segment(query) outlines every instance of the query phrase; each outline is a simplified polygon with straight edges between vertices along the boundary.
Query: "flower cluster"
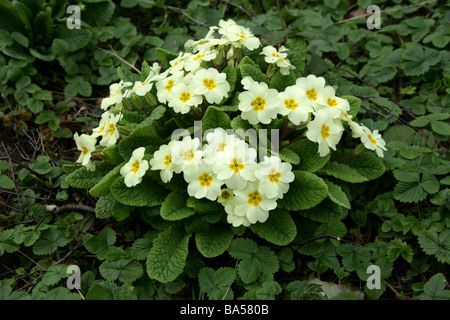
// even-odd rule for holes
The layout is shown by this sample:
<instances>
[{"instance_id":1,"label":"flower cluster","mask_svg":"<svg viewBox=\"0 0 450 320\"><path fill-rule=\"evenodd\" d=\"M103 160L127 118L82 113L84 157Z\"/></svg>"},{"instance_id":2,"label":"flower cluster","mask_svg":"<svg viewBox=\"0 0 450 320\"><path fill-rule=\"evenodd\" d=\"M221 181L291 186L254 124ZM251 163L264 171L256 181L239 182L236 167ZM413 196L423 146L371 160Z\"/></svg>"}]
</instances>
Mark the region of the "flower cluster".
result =
<instances>
[{"instance_id":1,"label":"flower cluster","mask_svg":"<svg viewBox=\"0 0 450 320\"><path fill-rule=\"evenodd\" d=\"M187 189L188 195L198 199L205 198L212 201L218 201L223 205L227 214L227 221L235 226L248 226L257 222L264 222L268 217L270 211L276 208L278 199L282 198L289 188L289 183L294 180L291 164L283 162L276 156L264 157L264 161L257 162L257 150L251 146L245 141L221 128L217 128L206 134L206 142L203 146L199 139L186 136L181 140L173 140L168 144L162 145L150 161L151 170L159 170L162 182L168 183L172 178L174 173L181 173L188 185Z\"/></svg>"},{"instance_id":2,"label":"flower cluster","mask_svg":"<svg viewBox=\"0 0 450 320\"><path fill-rule=\"evenodd\" d=\"M239 94L239 109L242 113L241 117L254 125L259 123L268 124L280 114L287 117L294 125L307 124L307 130L306 136L309 140L318 143L318 149L321 156L327 155L331 149L336 150L336 146L339 142L344 131L344 123L348 124L351 129L353 138L360 138L366 148L376 151L377 155L383 158L383 151L386 150L384 141L376 130L372 132L366 127L352 120L352 116L348 114L351 106L347 100L337 96L334 88L326 84L325 78L309 75L305 77L299 77L294 85L287 87L283 92L279 92L275 89L270 89L266 83L254 81L251 77L244 77L241 81L245 90Z\"/></svg>"},{"instance_id":3,"label":"flower cluster","mask_svg":"<svg viewBox=\"0 0 450 320\"><path fill-rule=\"evenodd\" d=\"M290 124L306 130L305 137L318 144L318 153L323 157L336 148L346 128L350 128L352 137L360 139L365 148L375 151L379 157L383 157L385 142L377 130L372 131L352 119L350 103L337 95L334 87L327 85L324 78L313 75L298 77L293 85L288 86L281 92L268 86L267 82L258 82L248 75L241 78L242 92L233 93L226 73L219 71L224 63L234 67L243 50L253 51L259 49L261 42L249 29L238 25L232 19L220 21L218 26L211 27L205 38L196 41L190 40L185 43L186 50L167 63L168 67L163 71L157 62L150 67L144 81L114 83L109 88L109 96L102 100L101 107L104 111L99 124L90 135L74 135L77 146L81 153L77 161L89 170L95 170L95 166L90 160L92 155L97 149L97 139L100 138L99 146L104 148L114 146L120 137L119 128L124 100L129 99L136 101L142 98L168 106L173 112L185 115L202 105L203 112L208 105L220 105L225 99L234 96L241 117L252 125L269 124L280 115ZM129 160L120 170L126 186L133 187L139 184L148 169L160 171L161 180L166 183L172 179L174 173L182 174L188 185L187 189L189 196L221 202L227 213L228 222L236 226L242 225L246 226L266 220L270 211L276 208L278 199L282 199L294 177L291 164L283 162L276 156L265 157L257 162L257 150L235 135L228 133L223 128L217 128L205 136L206 143L188 136L161 146L154 154L150 161L144 160L145 147L136 149ZM272 75L277 67L282 75L289 75L294 68L288 57L288 48L282 47L264 46L260 52L265 62L269 64L267 76Z\"/></svg>"}]
</instances>

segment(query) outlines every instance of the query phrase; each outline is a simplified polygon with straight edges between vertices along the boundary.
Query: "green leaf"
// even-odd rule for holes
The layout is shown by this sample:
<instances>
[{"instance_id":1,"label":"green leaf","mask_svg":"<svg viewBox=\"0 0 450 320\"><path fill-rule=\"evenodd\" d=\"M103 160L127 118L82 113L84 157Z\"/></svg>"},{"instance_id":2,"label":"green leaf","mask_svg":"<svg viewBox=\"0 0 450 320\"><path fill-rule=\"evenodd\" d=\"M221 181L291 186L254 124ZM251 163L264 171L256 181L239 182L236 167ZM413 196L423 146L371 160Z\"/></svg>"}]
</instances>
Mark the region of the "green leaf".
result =
<instances>
[{"instance_id":1,"label":"green leaf","mask_svg":"<svg viewBox=\"0 0 450 320\"><path fill-rule=\"evenodd\" d=\"M418 202L424 200L428 194L433 194L439 191L440 184L436 177L426 172L423 173L421 181L419 181L419 173L405 173L402 171L395 171L394 175L400 180L394 188L394 198L402 202Z\"/></svg>"},{"instance_id":2,"label":"green leaf","mask_svg":"<svg viewBox=\"0 0 450 320\"><path fill-rule=\"evenodd\" d=\"M154 121L159 119L163 116L167 109L163 106L157 106L152 112L149 117L148 117L135 128L128 136L123 138L118 144L118 149L121 156L125 159L129 159L135 149L143 146L154 145L158 146L165 142L164 140L159 137L155 130Z\"/></svg>"},{"instance_id":3,"label":"green leaf","mask_svg":"<svg viewBox=\"0 0 450 320\"><path fill-rule=\"evenodd\" d=\"M6 230L0 231L0 256L2 256L5 252L10 253L14 252L18 250L20 246L13 241L13 234L14 230L12 229L8 229L10 230Z\"/></svg>"},{"instance_id":4,"label":"green leaf","mask_svg":"<svg viewBox=\"0 0 450 320\"><path fill-rule=\"evenodd\" d=\"M285 147L281 149L279 153L276 153L272 152L272 155L278 156L280 159L286 162L296 165L300 164L300 157L295 151L288 147Z\"/></svg>"},{"instance_id":5,"label":"green leaf","mask_svg":"<svg viewBox=\"0 0 450 320\"><path fill-rule=\"evenodd\" d=\"M101 219L107 219L114 216L117 221L121 221L129 216L130 212L130 207L127 206L120 203L110 194L105 195L100 197L96 203L95 210L96 218Z\"/></svg>"},{"instance_id":6,"label":"green leaf","mask_svg":"<svg viewBox=\"0 0 450 320\"><path fill-rule=\"evenodd\" d=\"M234 281L236 276L236 272L233 268L225 267L220 268L215 271L209 267L205 267L200 270L198 275L200 290L207 293L209 300L222 300L225 296L231 285Z\"/></svg>"},{"instance_id":7,"label":"green leaf","mask_svg":"<svg viewBox=\"0 0 450 320\"><path fill-rule=\"evenodd\" d=\"M220 127L226 130L227 129L231 129L231 122L230 118L224 111L220 110L220 107L210 106L209 106L206 111L202 119L202 125L203 135L207 130L212 129L214 129Z\"/></svg>"},{"instance_id":8,"label":"green leaf","mask_svg":"<svg viewBox=\"0 0 450 320\"><path fill-rule=\"evenodd\" d=\"M91 31L87 29L68 29L65 25L61 25L56 31L55 38L64 40L69 44L68 51L71 52L78 50L84 47L88 44L91 39L92 35Z\"/></svg>"},{"instance_id":9,"label":"green leaf","mask_svg":"<svg viewBox=\"0 0 450 320\"><path fill-rule=\"evenodd\" d=\"M41 292L33 297L36 300L53 300L57 301L64 300L81 300L81 296L77 293L74 293L70 292L68 288L62 287L57 287L45 293Z\"/></svg>"},{"instance_id":10,"label":"green leaf","mask_svg":"<svg viewBox=\"0 0 450 320\"><path fill-rule=\"evenodd\" d=\"M307 139L302 139L289 146L290 150L291 150L298 154L300 158L300 163L297 167L300 171L315 172L323 167L328 161L330 157L330 153L324 157L321 157L318 153L318 147L316 143L314 143Z\"/></svg>"},{"instance_id":11,"label":"green leaf","mask_svg":"<svg viewBox=\"0 0 450 320\"><path fill-rule=\"evenodd\" d=\"M121 167L126 163L124 162L117 166L105 175L89 190L89 194L94 197L100 197L105 195L109 193L111 185L115 180L116 178L120 176L120 171Z\"/></svg>"},{"instance_id":12,"label":"green leaf","mask_svg":"<svg viewBox=\"0 0 450 320\"><path fill-rule=\"evenodd\" d=\"M350 202L346 194L342 190L340 186L329 181L325 179L324 180L328 188L328 195L333 202L348 209L352 209L351 208Z\"/></svg>"},{"instance_id":13,"label":"green leaf","mask_svg":"<svg viewBox=\"0 0 450 320\"><path fill-rule=\"evenodd\" d=\"M239 238L232 241L228 250L229 254L236 259L241 260L238 265L238 274L242 281L246 284L256 281L261 274L272 275L279 270L279 265L278 260L273 251L266 247L257 245L253 240L243 238Z\"/></svg>"},{"instance_id":14,"label":"green leaf","mask_svg":"<svg viewBox=\"0 0 450 320\"><path fill-rule=\"evenodd\" d=\"M197 199L193 197L188 197L187 201L186 202L186 206L193 209L198 212L202 213L213 212L217 212L221 210L223 211L223 206L219 203L216 201L211 201L204 198L200 199Z\"/></svg>"},{"instance_id":15,"label":"green leaf","mask_svg":"<svg viewBox=\"0 0 450 320\"><path fill-rule=\"evenodd\" d=\"M424 294L420 298L420 300L450 300L450 290L446 290L446 279L442 273L436 273L424 286Z\"/></svg>"},{"instance_id":16,"label":"green leaf","mask_svg":"<svg viewBox=\"0 0 450 320\"><path fill-rule=\"evenodd\" d=\"M269 83L269 87L275 89L280 92L285 91L286 87L290 86L295 85L296 81L296 77L293 71L290 72L289 75L283 75L279 70L275 72L275 73L271 78Z\"/></svg>"},{"instance_id":17,"label":"green leaf","mask_svg":"<svg viewBox=\"0 0 450 320\"><path fill-rule=\"evenodd\" d=\"M312 173L293 170L295 177L294 181L290 183L289 190L278 203L278 208L296 211L299 210L305 210L314 207L327 197L328 191L326 184L321 178Z\"/></svg>"},{"instance_id":18,"label":"green leaf","mask_svg":"<svg viewBox=\"0 0 450 320\"><path fill-rule=\"evenodd\" d=\"M344 267L349 271L353 271L357 270L361 262L366 262L370 260L371 256L369 250L364 247L359 246L355 246L351 244L343 244L336 248L336 252L342 257L342 262Z\"/></svg>"},{"instance_id":19,"label":"green leaf","mask_svg":"<svg viewBox=\"0 0 450 320\"><path fill-rule=\"evenodd\" d=\"M33 164L30 166L31 168L32 169L38 173L44 175L48 173L52 170L52 164L51 166L49 157L42 155L38 155Z\"/></svg>"},{"instance_id":20,"label":"green leaf","mask_svg":"<svg viewBox=\"0 0 450 320\"><path fill-rule=\"evenodd\" d=\"M342 96L342 98L347 100L348 101L350 106L350 112L349 110L348 114L354 117L356 117L360 109L361 104L361 100L359 98L352 96Z\"/></svg>"},{"instance_id":21,"label":"green leaf","mask_svg":"<svg viewBox=\"0 0 450 320\"><path fill-rule=\"evenodd\" d=\"M385 170L382 160L378 157L367 152L363 152L353 157L341 161L342 164L347 165L352 168L357 170L360 174L367 178L368 181L376 179L380 177L384 174Z\"/></svg>"},{"instance_id":22,"label":"green leaf","mask_svg":"<svg viewBox=\"0 0 450 320\"><path fill-rule=\"evenodd\" d=\"M131 256L133 259L140 260L145 260L152 247L153 243L153 240L159 232L160 231L151 231L146 233L143 237L136 240L133 244L130 251L131 252Z\"/></svg>"},{"instance_id":23,"label":"green leaf","mask_svg":"<svg viewBox=\"0 0 450 320\"><path fill-rule=\"evenodd\" d=\"M87 170L87 168L83 166L77 169L73 172L66 176L65 180L67 184L75 188L88 189L92 188L108 174L114 167L113 165L106 161L101 161L99 162L95 162L95 171L91 171Z\"/></svg>"},{"instance_id":24,"label":"green leaf","mask_svg":"<svg viewBox=\"0 0 450 320\"><path fill-rule=\"evenodd\" d=\"M188 244L191 234L187 234L183 229L174 225L171 225L164 231L159 234L158 237L154 239L153 246L148 255L146 263L148 276L152 279L155 279L163 283L171 282L177 278L183 271L188 253Z\"/></svg>"},{"instance_id":25,"label":"green leaf","mask_svg":"<svg viewBox=\"0 0 450 320\"><path fill-rule=\"evenodd\" d=\"M58 248L67 245L71 239L66 238L63 231L52 226L48 229L42 231L40 240L37 241L33 248L33 253L37 255L48 255L55 252Z\"/></svg>"},{"instance_id":26,"label":"green leaf","mask_svg":"<svg viewBox=\"0 0 450 320\"><path fill-rule=\"evenodd\" d=\"M291 38L286 41L285 46L288 50L289 48L288 58L290 62L296 69L290 70L290 74L294 74L296 78L301 77L305 68L305 64L307 51L307 46L306 41L302 39L297 39Z\"/></svg>"},{"instance_id":27,"label":"green leaf","mask_svg":"<svg viewBox=\"0 0 450 320\"><path fill-rule=\"evenodd\" d=\"M92 87L89 81L85 80L84 76L80 76L76 75L78 76L66 76L66 80L68 83L65 87L63 92L67 95L72 96L76 96L79 94L85 97L87 97L91 96L92 92ZM64 66L67 72L72 75L78 73L76 72L70 72L66 69L67 65L66 64L73 60L67 59L65 59L65 64ZM76 65L74 61L72 62Z\"/></svg>"},{"instance_id":28,"label":"green leaf","mask_svg":"<svg viewBox=\"0 0 450 320\"><path fill-rule=\"evenodd\" d=\"M404 67L404 71L407 76L418 76L423 74L429 71L430 67L438 63L441 59L440 52L434 49L421 47L422 45L415 43L410 43L406 48L403 53L402 58L407 61Z\"/></svg>"},{"instance_id":29,"label":"green leaf","mask_svg":"<svg viewBox=\"0 0 450 320\"><path fill-rule=\"evenodd\" d=\"M125 283L132 283L143 275L144 271L142 265L138 262L131 259L119 259L112 261L105 261L100 265L99 270L103 278L109 281L113 281L118 280Z\"/></svg>"},{"instance_id":30,"label":"green leaf","mask_svg":"<svg viewBox=\"0 0 450 320\"><path fill-rule=\"evenodd\" d=\"M162 204L160 213L162 218L169 221L174 221L183 219L195 214L195 210L186 206L186 202L188 198L187 194L183 193L173 192L167 196Z\"/></svg>"},{"instance_id":31,"label":"green leaf","mask_svg":"<svg viewBox=\"0 0 450 320\"><path fill-rule=\"evenodd\" d=\"M334 219L338 219L343 215L342 207L331 200L327 198L325 199L315 207L305 210L300 211L301 215L310 219L314 221L321 222L328 222Z\"/></svg>"},{"instance_id":32,"label":"green leaf","mask_svg":"<svg viewBox=\"0 0 450 320\"><path fill-rule=\"evenodd\" d=\"M66 278L70 275L67 272L68 265L55 265L47 270L47 271L42 278L42 282L44 285L51 286L56 284L64 278Z\"/></svg>"},{"instance_id":33,"label":"green leaf","mask_svg":"<svg viewBox=\"0 0 450 320\"><path fill-rule=\"evenodd\" d=\"M110 190L111 194L115 199L121 203L126 205L139 207L148 206L153 206L160 205L163 203L167 193L160 185L153 180L148 177L149 176L144 176L141 183L133 187L127 187L124 183L124 177L119 177L115 180L111 186Z\"/></svg>"},{"instance_id":34,"label":"green leaf","mask_svg":"<svg viewBox=\"0 0 450 320\"><path fill-rule=\"evenodd\" d=\"M1 188L9 190L14 189L15 186L13 180L7 176L2 174L0 174L0 186Z\"/></svg>"},{"instance_id":35,"label":"green leaf","mask_svg":"<svg viewBox=\"0 0 450 320\"><path fill-rule=\"evenodd\" d=\"M267 281L264 281L261 287L257 289L256 288L255 294L256 298L262 300L275 300L277 295L281 293L282 289L280 285L275 281L271 280Z\"/></svg>"},{"instance_id":36,"label":"green leaf","mask_svg":"<svg viewBox=\"0 0 450 320\"><path fill-rule=\"evenodd\" d=\"M435 231L427 230L419 234L419 243L426 254L430 255L434 255L438 261L443 263L450 264L450 230L446 229L439 234Z\"/></svg>"},{"instance_id":37,"label":"green leaf","mask_svg":"<svg viewBox=\"0 0 450 320\"><path fill-rule=\"evenodd\" d=\"M89 290L85 298L87 300L109 300L108 294L108 290L99 284L94 284Z\"/></svg>"},{"instance_id":38,"label":"green leaf","mask_svg":"<svg viewBox=\"0 0 450 320\"><path fill-rule=\"evenodd\" d=\"M85 240L84 245L87 251L93 254L96 254L98 259L104 260L109 252L114 248L114 244L116 241L116 233L112 228L106 227L101 231L99 235L95 236L91 236Z\"/></svg>"},{"instance_id":39,"label":"green leaf","mask_svg":"<svg viewBox=\"0 0 450 320\"><path fill-rule=\"evenodd\" d=\"M160 61L163 67L167 69L168 68L170 67L170 61L174 60L178 56L176 53L169 51L165 49L160 48L156 48L155 50L159 61Z\"/></svg>"},{"instance_id":40,"label":"green leaf","mask_svg":"<svg viewBox=\"0 0 450 320\"><path fill-rule=\"evenodd\" d=\"M319 172L329 175L341 180L352 183L359 183L379 178L384 173L385 169L383 163L379 158L368 153L363 152L355 156L338 162L334 161L328 162Z\"/></svg>"},{"instance_id":41,"label":"green leaf","mask_svg":"<svg viewBox=\"0 0 450 320\"><path fill-rule=\"evenodd\" d=\"M263 223L258 223L251 226L251 230L262 238L276 245L283 246L288 244L293 241L297 233L297 229L295 224L288 211L278 209L271 212L267 220Z\"/></svg>"},{"instance_id":42,"label":"green leaf","mask_svg":"<svg viewBox=\"0 0 450 320\"><path fill-rule=\"evenodd\" d=\"M438 134L448 136L450 135L450 126L447 122L437 121L431 121L431 129Z\"/></svg>"},{"instance_id":43,"label":"green leaf","mask_svg":"<svg viewBox=\"0 0 450 320\"><path fill-rule=\"evenodd\" d=\"M230 88L229 92L232 93L234 90L237 79L237 73L236 68L232 67L234 66L229 65L220 72L227 74L226 75L226 79L228 82L230 86Z\"/></svg>"},{"instance_id":44,"label":"green leaf","mask_svg":"<svg viewBox=\"0 0 450 320\"><path fill-rule=\"evenodd\" d=\"M241 73L242 78L247 77L245 76L250 76L254 81L259 82L269 83L269 81L266 75L261 71L259 67L249 64L243 64L238 66Z\"/></svg>"},{"instance_id":45,"label":"green leaf","mask_svg":"<svg viewBox=\"0 0 450 320\"><path fill-rule=\"evenodd\" d=\"M413 258L413 249L405 243L399 239L394 239L388 244L388 248L387 255L388 259L393 262L394 261L401 255L407 262L411 263Z\"/></svg>"},{"instance_id":46,"label":"green leaf","mask_svg":"<svg viewBox=\"0 0 450 320\"><path fill-rule=\"evenodd\" d=\"M207 258L211 258L216 257L224 253L228 249L231 242L234 236L234 234L230 228L224 228L220 226L211 225L208 231L195 234L195 241L197 248L202 255Z\"/></svg>"}]
</instances>

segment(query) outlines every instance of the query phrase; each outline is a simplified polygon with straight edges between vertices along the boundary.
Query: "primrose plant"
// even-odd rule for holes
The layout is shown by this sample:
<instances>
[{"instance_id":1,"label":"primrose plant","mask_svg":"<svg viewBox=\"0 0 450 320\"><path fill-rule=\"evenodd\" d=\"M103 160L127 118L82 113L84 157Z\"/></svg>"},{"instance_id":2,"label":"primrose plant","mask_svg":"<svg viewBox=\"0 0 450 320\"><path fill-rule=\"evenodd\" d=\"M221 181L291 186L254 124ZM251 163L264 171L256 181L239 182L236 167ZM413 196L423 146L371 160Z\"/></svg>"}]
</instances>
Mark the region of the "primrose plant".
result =
<instances>
[{"instance_id":1,"label":"primrose plant","mask_svg":"<svg viewBox=\"0 0 450 320\"><path fill-rule=\"evenodd\" d=\"M91 195L103 199L102 217L117 216L118 208L138 209L148 222L160 219L178 226L185 224L186 238L195 233L198 250L205 256L217 256L227 249L237 227L249 227L262 238L277 244L287 244L297 235L297 228L289 213L314 208L327 198L340 206L348 207L346 195L339 186L323 177L342 179L356 171L362 181L351 181L349 176L346 182L360 182L377 178L385 171L380 159L386 149L381 135L358 123L356 118L360 102L353 96L338 96L335 87L327 84L325 78L304 74L306 45L302 39L290 39L280 46L264 45L248 28L238 25L233 20L221 21L218 26L212 27L203 39L186 41L184 52L175 53L162 49L156 49L159 60L151 66L144 61L140 75L119 69L121 81L110 86L109 96L102 100L101 107L104 112L98 125L91 133L75 134L75 141L81 153L77 161L81 166L66 178L72 187L88 188ZM229 236L215 249L217 241L199 241L209 226L197 230L191 220L201 217ZM157 273L155 262L148 258L148 275L161 281L169 281L182 271L167 277ZM349 138L359 139L361 143L350 151L346 142L341 150L336 149L347 131ZM257 133L271 142L265 144L251 140ZM267 227L279 223L284 228L262 228L256 226L267 223ZM105 199L109 199L110 205L104 206ZM201 123L200 128L193 123Z\"/></svg>"}]
</instances>

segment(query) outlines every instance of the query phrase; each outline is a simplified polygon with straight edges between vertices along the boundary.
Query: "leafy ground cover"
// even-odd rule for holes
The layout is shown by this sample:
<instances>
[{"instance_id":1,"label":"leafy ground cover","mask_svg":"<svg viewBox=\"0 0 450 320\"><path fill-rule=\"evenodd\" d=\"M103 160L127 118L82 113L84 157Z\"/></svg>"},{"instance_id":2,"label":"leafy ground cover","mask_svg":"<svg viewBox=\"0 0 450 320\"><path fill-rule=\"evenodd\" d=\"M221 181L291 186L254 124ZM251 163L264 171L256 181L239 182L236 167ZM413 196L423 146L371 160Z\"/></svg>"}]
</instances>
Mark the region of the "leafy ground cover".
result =
<instances>
[{"instance_id":1,"label":"leafy ground cover","mask_svg":"<svg viewBox=\"0 0 450 320\"><path fill-rule=\"evenodd\" d=\"M449 299L448 266L450 261L449 120L450 115L448 45L450 38L448 5L432 1L380 1L380 29L367 28L369 1L262 1L257 7L249 1L210 1L158 2L129 0L80 2L81 29L67 29L68 1L0 1L0 6L1 141L0 152L0 298L5 299L272 299L284 300L333 299ZM241 129L282 129L280 159L292 165L295 178L286 194L266 221L246 226L231 226L222 207L215 202L194 198L186 193L187 184L177 175L166 185L151 169L138 186L127 188L119 171L137 147L145 147L148 162L176 127L193 130L193 121L201 119L208 128ZM92 133L101 121L103 99L110 95L109 85L123 81L145 81L156 61L166 70L187 42L204 38L211 27L229 19L251 30L264 46L285 47L293 67L289 76L270 69L259 51L244 50L244 55L219 70L227 75L231 95L223 101L180 117L166 104L150 99L158 96L155 84L150 94L124 101L119 144L93 151L94 172L76 163L80 154L73 134ZM379 130L388 148L381 158L348 133L341 138L337 150L320 157L316 145L304 137L306 126L290 125L281 117L266 124L251 124L240 114L238 93L244 91L240 80L248 76L282 92L298 78L312 74L322 78L350 103L349 115L372 131ZM67 288L68 266L77 265L81 273L80 290ZM370 266L378 266L379 274L369 271ZM379 286L372 286L375 275Z\"/></svg>"}]
</instances>

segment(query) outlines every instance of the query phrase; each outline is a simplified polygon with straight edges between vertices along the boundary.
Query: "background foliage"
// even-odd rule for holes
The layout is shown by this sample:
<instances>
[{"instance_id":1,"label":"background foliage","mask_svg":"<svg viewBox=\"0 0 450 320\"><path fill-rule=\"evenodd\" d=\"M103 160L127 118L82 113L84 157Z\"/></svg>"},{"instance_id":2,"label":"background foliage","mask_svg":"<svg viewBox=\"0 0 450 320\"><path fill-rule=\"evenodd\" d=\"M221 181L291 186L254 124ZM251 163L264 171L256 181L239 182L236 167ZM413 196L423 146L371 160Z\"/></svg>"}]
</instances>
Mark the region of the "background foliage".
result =
<instances>
[{"instance_id":1,"label":"background foliage","mask_svg":"<svg viewBox=\"0 0 450 320\"><path fill-rule=\"evenodd\" d=\"M0 151L0 298L5 299L311 299L450 299L449 286L445 279L450 261L449 120L450 110L449 69L450 13L447 5L436 1L375 1L381 9L381 30L368 30L364 14L371 1L261 1L257 7L249 1L104 1L98 0L80 1L82 24L81 30L68 30L66 26L68 1L0 1L1 146ZM337 95L356 97L352 105L360 122L383 133L389 149L375 171L365 170L372 157L360 154L357 159L345 159L356 145L352 140L340 142L348 151L334 153L322 164L306 141L291 145L288 156L301 158L297 169L303 171L305 185L322 187L311 175L323 177L329 191L313 205L307 205L295 191L283 203L286 208L295 208L297 215L288 215L281 206L278 219L249 229L235 228L230 232L216 231L214 223L220 219L209 204L191 200L186 207L170 200L180 197L148 198L146 205L159 204L163 206L141 209L126 205L115 197L99 188L91 190L112 168L105 165L86 178L72 174L77 153L72 139L73 133L91 129L99 123L99 100L107 95L109 84L134 74L166 54L178 52L186 40L205 36L208 27L228 18L248 27L267 44L276 45L290 39L298 39L306 43L303 75L312 74L323 77L337 88ZM83 272L80 292L66 288L67 266L77 264ZM381 290L367 289L367 267L372 263L381 267ZM170 226L159 216L175 211L187 219L183 226ZM148 267L147 259L160 259L163 266L168 252L172 255L170 268ZM274 230L287 230L283 238ZM189 218L192 210L201 215Z\"/></svg>"}]
</instances>

